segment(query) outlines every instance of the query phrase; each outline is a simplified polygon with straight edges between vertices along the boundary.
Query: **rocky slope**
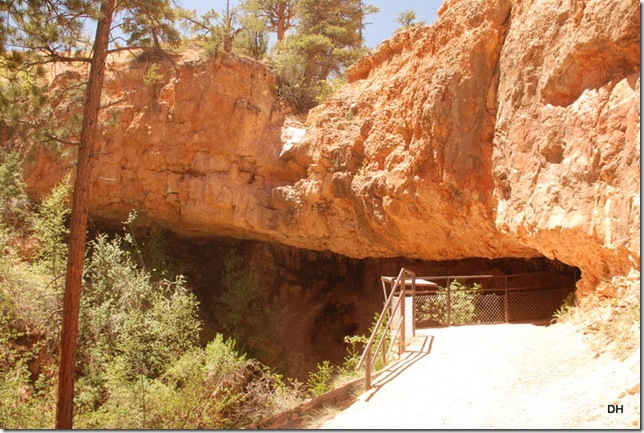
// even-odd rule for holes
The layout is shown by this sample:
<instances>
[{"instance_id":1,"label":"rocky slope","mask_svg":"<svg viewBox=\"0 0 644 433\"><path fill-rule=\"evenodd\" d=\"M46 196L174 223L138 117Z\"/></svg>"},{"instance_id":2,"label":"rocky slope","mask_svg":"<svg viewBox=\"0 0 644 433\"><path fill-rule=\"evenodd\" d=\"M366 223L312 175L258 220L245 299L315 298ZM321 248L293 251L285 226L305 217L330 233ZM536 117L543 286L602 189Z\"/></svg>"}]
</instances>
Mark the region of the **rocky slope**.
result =
<instances>
[{"instance_id":1,"label":"rocky slope","mask_svg":"<svg viewBox=\"0 0 644 433\"><path fill-rule=\"evenodd\" d=\"M144 220L189 236L227 236L271 241L303 248L331 251L352 257L405 257L429 260L548 256L582 269L581 290L591 290L601 281L639 269L640 71L639 2L623 1L494 0L448 0L433 26L413 29L389 39L349 69L349 84L330 100L310 112L305 124L286 119L273 92L274 78L265 66L229 55L207 60L190 51L160 65L161 79L157 82L143 81L150 63L115 60L106 84L101 136L92 182L92 216L120 222L135 208ZM27 170L27 182L33 195L42 195L60 176L64 168L42 149Z\"/></svg>"}]
</instances>

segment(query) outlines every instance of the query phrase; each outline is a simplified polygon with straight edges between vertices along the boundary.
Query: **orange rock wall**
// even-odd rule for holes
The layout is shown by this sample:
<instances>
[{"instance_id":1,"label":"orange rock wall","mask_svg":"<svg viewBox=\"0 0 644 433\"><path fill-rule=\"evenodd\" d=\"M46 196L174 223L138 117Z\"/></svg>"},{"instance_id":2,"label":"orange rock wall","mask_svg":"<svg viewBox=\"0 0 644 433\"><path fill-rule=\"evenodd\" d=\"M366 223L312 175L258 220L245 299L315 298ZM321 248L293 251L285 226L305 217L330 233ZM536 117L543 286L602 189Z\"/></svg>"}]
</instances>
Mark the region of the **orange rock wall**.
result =
<instances>
[{"instance_id":1,"label":"orange rock wall","mask_svg":"<svg viewBox=\"0 0 644 433\"><path fill-rule=\"evenodd\" d=\"M631 267L639 270L640 248L640 9L638 1L568 1L540 0L515 2L510 20L510 29L501 53L497 119L493 153L497 228L548 256L579 267L585 276L582 288L592 288L603 279L616 274L626 274Z\"/></svg>"},{"instance_id":2,"label":"orange rock wall","mask_svg":"<svg viewBox=\"0 0 644 433\"><path fill-rule=\"evenodd\" d=\"M121 222L133 208L147 221L189 236L228 236L272 241L304 248L331 251L353 257L407 257L427 260L546 256L582 268L581 290L593 289L598 282L639 269L640 76L639 3L633 1L521 0L448 0L433 26L411 29L386 41L348 69L349 84L309 114L305 125L285 116L274 94L274 78L265 66L227 54L207 61L191 51L161 64L162 81L147 84L142 80L149 63L114 63L106 85L101 135L92 182L91 215ZM61 174L61 166L42 153L27 169L27 182L33 195L42 195Z\"/></svg>"}]
</instances>

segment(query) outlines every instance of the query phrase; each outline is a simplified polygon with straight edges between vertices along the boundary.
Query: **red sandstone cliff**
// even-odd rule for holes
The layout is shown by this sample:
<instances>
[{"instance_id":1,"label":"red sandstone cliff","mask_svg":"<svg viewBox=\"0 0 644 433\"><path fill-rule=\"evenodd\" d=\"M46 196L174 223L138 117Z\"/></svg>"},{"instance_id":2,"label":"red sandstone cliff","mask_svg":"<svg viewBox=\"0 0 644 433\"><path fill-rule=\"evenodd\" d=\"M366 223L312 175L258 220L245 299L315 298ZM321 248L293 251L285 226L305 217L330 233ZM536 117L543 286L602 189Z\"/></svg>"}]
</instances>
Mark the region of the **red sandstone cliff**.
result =
<instances>
[{"instance_id":1,"label":"red sandstone cliff","mask_svg":"<svg viewBox=\"0 0 644 433\"><path fill-rule=\"evenodd\" d=\"M475 257L526 257L544 255L583 269L582 289L592 289L602 280L639 271L640 197L639 3L633 1L447 0L435 24L398 34L357 62L348 72L350 83L324 104L311 111L304 126L285 118L274 95L272 74L264 66L229 55L206 61L189 52L161 65L162 82L144 85L145 63L116 63L106 85L101 137L92 183L92 215L120 222L134 208L144 219L186 235L223 235L272 241L311 249L328 250L354 257L404 256L429 260ZM36 196L52 185L62 168L42 155L28 168L27 183Z\"/></svg>"}]
</instances>

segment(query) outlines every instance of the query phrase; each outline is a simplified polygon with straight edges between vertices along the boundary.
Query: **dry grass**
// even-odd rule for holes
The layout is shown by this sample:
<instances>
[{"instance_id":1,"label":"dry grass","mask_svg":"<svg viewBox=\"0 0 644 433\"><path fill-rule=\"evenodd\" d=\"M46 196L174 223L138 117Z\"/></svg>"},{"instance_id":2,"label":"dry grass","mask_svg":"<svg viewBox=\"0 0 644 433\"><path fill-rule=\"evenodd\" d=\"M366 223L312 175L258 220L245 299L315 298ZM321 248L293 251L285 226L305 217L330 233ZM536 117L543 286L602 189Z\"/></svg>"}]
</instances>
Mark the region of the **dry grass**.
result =
<instances>
[{"instance_id":1,"label":"dry grass","mask_svg":"<svg viewBox=\"0 0 644 433\"><path fill-rule=\"evenodd\" d=\"M343 410L337 407L329 405L326 405L316 410L309 412L304 415L302 424L301 429L318 429L327 421L337 416Z\"/></svg>"},{"instance_id":2,"label":"dry grass","mask_svg":"<svg viewBox=\"0 0 644 433\"><path fill-rule=\"evenodd\" d=\"M589 344L598 354L610 354L621 361L640 349L640 300L639 291L640 279L639 272L634 272L627 277L618 277L602 282L595 293L587 295L577 301L576 305L560 316L558 321L579 326L587 337ZM617 293L617 297L607 297L597 294L608 292Z\"/></svg>"}]
</instances>

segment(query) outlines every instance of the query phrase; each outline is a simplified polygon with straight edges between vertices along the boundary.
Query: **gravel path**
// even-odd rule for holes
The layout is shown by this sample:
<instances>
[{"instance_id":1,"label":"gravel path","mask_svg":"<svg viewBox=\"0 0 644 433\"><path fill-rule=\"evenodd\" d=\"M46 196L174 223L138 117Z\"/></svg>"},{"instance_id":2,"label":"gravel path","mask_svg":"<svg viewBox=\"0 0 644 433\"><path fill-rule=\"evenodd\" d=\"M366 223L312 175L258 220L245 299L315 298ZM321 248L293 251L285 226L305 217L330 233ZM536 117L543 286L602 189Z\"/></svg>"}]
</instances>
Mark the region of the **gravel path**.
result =
<instances>
[{"instance_id":1,"label":"gravel path","mask_svg":"<svg viewBox=\"0 0 644 433\"><path fill-rule=\"evenodd\" d=\"M523 324L454 327L419 331L404 358L376 379L371 390L361 395L353 405L322 425L322 429L396 429L565 428L639 428L639 390L632 396L627 391L639 383L639 353L622 363L610 358L596 357L572 326L560 324L549 327ZM608 413L608 404L623 404L623 413Z\"/></svg>"}]
</instances>

